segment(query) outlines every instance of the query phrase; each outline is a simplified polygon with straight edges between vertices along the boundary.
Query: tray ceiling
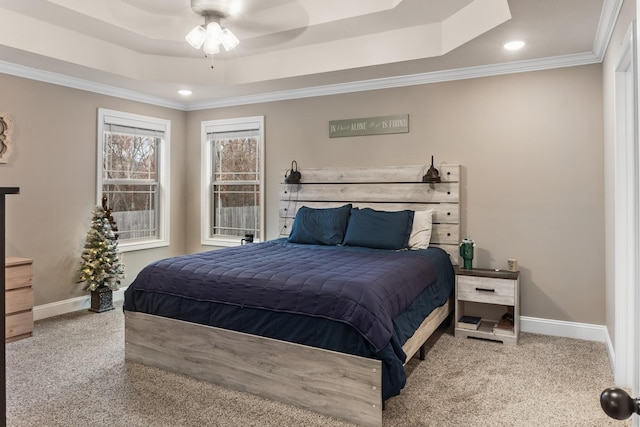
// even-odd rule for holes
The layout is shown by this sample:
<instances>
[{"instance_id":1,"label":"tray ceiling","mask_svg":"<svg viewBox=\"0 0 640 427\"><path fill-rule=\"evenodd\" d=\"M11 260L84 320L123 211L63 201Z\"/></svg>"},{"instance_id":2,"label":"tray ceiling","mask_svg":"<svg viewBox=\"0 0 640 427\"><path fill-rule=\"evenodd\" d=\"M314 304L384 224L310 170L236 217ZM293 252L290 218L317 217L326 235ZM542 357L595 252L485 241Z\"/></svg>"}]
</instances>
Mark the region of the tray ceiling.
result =
<instances>
[{"instance_id":1,"label":"tray ceiling","mask_svg":"<svg viewBox=\"0 0 640 427\"><path fill-rule=\"evenodd\" d=\"M207 58L184 41L185 34L195 26L204 23L204 18L191 9L189 0L0 0L0 16L4 17L0 32L0 58L6 62L170 100L185 102L176 92L180 87L193 90L191 102L195 102L412 74L435 72L594 52L605 4L617 0L349 0L209 0L228 15L220 23L235 33L242 43L234 50ZM501 45L514 37L527 41L525 49L516 53L503 51Z\"/></svg>"}]
</instances>

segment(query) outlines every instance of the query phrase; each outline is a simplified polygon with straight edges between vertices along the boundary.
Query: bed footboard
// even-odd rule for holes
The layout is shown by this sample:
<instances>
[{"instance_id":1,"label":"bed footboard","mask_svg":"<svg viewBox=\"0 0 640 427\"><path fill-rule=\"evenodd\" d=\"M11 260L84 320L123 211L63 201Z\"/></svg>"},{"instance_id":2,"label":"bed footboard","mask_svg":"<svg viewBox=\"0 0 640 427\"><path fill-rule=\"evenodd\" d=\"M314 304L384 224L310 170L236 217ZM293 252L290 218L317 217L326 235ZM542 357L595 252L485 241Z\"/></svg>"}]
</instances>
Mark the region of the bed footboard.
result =
<instances>
[{"instance_id":1,"label":"bed footboard","mask_svg":"<svg viewBox=\"0 0 640 427\"><path fill-rule=\"evenodd\" d=\"M131 361L160 368L207 381L240 391L247 392L364 426L380 426L382 422L381 375L381 361L306 346L203 325L141 313L125 311L125 358Z\"/></svg>"}]
</instances>

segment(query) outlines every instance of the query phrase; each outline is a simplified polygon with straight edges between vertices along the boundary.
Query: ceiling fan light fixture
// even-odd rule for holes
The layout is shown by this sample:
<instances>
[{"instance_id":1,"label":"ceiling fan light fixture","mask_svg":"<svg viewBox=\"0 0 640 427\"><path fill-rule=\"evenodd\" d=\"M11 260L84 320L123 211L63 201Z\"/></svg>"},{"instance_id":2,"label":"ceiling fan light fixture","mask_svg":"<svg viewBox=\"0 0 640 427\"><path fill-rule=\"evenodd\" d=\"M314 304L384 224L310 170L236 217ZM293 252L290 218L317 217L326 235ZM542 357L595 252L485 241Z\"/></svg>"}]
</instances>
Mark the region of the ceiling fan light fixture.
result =
<instances>
[{"instance_id":1,"label":"ceiling fan light fixture","mask_svg":"<svg viewBox=\"0 0 640 427\"><path fill-rule=\"evenodd\" d=\"M199 26L193 29L185 38L190 45L197 49L202 48L206 55L212 55L220 52L221 43L226 51L230 51L239 45L240 41L229 29L221 27L220 20L230 15L230 9L226 8L216 0L191 0L191 7L193 11L204 17L205 22L204 26Z\"/></svg>"},{"instance_id":2,"label":"ceiling fan light fixture","mask_svg":"<svg viewBox=\"0 0 640 427\"><path fill-rule=\"evenodd\" d=\"M222 31L221 36L221 40L222 44L226 51L229 51L233 49L239 45L239 39L228 29L226 28Z\"/></svg>"},{"instance_id":3,"label":"ceiling fan light fixture","mask_svg":"<svg viewBox=\"0 0 640 427\"><path fill-rule=\"evenodd\" d=\"M200 49L204 43L207 35L207 31L201 26L197 26L192 30L185 36L186 41L195 49Z\"/></svg>"},{"instance_id":4,"label":"ceiling fan light fixture","mask_svg":"<svg viewBox=\"0 0 640 427\"><path fill-rule=\"evenodd\" d=\"M205 41L203 46L203 50L207 55L211 55L218 54L220 51L220 43L219 39L216 39L207 37Z\"/></svg>"},{"instance_id":5,"label":"ceiling fan light fixture","mask_svg":"<svg viewBox=\"0 0 640 427\"><path fill-rule=\"evenodd\" d=\"M206 37L204 42L203 49L206 54L211 55L216 54L220 52L220 46L222 35L222 29L218 22L209 22L206 27Z\"/></svg>"},{"instance_id":6,"label":"ceiling fan light fixture","mask_svg":"<svg viewBox=\"0 0 640 427\"><path fill-rule=\"evenodd\" d=\"M212 42L216 42L220 43L222 33L222 29L218 22L209 22L206 27L206 33L207 41Z\"/></svg>"}]
</instances>

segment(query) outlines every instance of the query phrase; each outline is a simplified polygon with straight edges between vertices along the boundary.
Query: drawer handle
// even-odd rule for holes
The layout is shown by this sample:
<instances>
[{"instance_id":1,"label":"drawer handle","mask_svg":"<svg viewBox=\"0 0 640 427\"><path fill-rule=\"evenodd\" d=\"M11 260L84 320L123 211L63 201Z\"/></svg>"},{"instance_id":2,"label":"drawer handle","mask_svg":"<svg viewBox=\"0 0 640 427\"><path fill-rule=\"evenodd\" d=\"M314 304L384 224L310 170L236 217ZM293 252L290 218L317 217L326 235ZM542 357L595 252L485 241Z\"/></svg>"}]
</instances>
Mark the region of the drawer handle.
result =
<instances>
[{"instance_id":1,"label":"drawer handle","mask_svg":"<svg viewBox=\"0 0 640 427\"><path fill-rule=\"evenodd\" d=\"M476 291L485 292L495 292L495 289L480 288L476 287L475 289Z\"/></svg>"}]
</instances>

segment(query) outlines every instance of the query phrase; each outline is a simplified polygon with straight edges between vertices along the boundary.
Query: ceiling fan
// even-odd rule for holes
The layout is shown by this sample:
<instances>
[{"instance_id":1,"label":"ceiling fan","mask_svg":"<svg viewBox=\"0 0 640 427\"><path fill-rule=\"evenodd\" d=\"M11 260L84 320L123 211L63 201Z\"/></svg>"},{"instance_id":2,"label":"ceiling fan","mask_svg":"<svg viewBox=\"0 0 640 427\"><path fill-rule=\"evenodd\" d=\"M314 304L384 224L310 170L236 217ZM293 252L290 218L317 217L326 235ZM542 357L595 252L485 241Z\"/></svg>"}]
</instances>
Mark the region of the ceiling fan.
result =
<instances>
[{"instance_id":1,"label":"ceiling fan","mask_svg":"<svg viewBox=\"0 0 640 427\"><path fill-rule=\"evenodd\" d=\"M189 0L192 11L205 18L205 25L192 30L195 43L191 43L187 35L187 41L196 49L203 48L206 55L219 53L221 44L227 52L239 45L238 39L242 39L243 53L264 51L276 45L282 45L293 40L307 30L308 16L301 2L290 0ZM215 22L211 27L212 34L210 43L206 42L209 25ZM220 43L215 41L216 34L220 34ZM234 33L228 28L220 26L221 20L225 27L231 27ZM223 43L227 39L227 46ZM286 8L285 12L282 7Z\"/></svg>"},{"instance_id":2,"label":"ceiling fan","mask_svg":"<svg viewBox=\"0 0 640 427\"><path fill-rule=\"evenodd\" d=\"M205 21L204 26L197 26L186 35L185 39L191 46L197 49L202 48L206 55L212 55L220 52L220 46L224 47L225 51L229 51L237 47L240 42L238 38L227 28L221 27L220 20L238 12L237 8L238 2L226 0L191 0L191 8L194 12L199 14L204 17Z\"/></svg>"}]
</instances>

